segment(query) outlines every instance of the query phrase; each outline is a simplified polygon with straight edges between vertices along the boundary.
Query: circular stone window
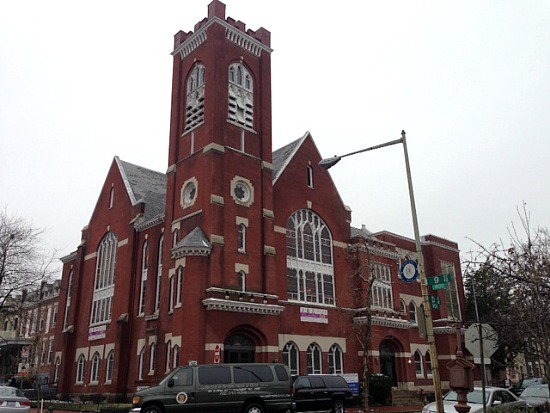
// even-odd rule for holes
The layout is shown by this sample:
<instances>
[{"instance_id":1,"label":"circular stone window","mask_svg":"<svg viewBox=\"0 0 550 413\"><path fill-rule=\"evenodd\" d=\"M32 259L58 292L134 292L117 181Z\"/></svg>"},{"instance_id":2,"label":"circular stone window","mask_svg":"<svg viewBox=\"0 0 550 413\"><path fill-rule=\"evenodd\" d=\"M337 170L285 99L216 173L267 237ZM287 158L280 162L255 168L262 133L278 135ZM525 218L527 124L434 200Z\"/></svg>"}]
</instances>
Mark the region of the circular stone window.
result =
<instances>
[{"instance_id":1,"label":"circular stone window","mask_svg":"<svg viewBox=\"0 0 550 413\"><path fill-rule=\"evenodd\" d=\"M249 181L244 178L237 177L232 180L232 188L231 193L232 197L237 203L242 205L249 206L253 203L253 189Z\"/></svg>"},{"instance_id":2,"label":"circular stone window","mask_svg":"<svg viewBox=\"0 0 550 413\"><path fill-rule=\"evenodd\" d=\"M192 179L192 180L187 181L184 185L182 189L181 198L181 203L183 208L189 207L189 206L193 205L197 197L197 185L196 180Z\"/></svg>"},{"instance_id":3,"label":"circular stone window","mask_svg":"<svg viewBox=\"0 0 550 413\"><path fill-rule=\"evenodd\" d=\"M242 181L238 181L235 185L234 190L234 194L237 200L241 202L242 203L246 203L249 201L251 192L249 187L246 183Z\"/></svg>"}]
</instances>

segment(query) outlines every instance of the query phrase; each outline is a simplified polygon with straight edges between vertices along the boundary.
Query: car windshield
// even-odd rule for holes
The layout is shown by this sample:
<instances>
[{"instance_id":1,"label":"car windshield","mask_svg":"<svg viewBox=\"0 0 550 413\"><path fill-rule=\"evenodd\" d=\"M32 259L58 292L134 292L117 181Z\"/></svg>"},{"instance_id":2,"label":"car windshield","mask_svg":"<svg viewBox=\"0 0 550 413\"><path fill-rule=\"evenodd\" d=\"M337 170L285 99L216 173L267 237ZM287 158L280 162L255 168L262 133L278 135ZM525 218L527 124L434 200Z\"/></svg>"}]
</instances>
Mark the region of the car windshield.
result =
<instances>
[{"instance_id":1,"label":"car windshield","mask_svg":"<svg viewBox=\"0 0 550 413\"><path fill-rule=\"evenodd\" d=\"M482 391L480 390L474 390L474 391L467 394L467 397L468 403L481 404L483 399L482 396ZM447 401L453 402L454 401L458 401L458 396L456 392L455 391L451 391L444 396L444 400ZM488 402L490 396L490 392L486 392L486 401Z\"/></svg>"},{"instance_id":2,"label":"car windshield","mask_svg":"<svg viewBox=\"0 0 550 413\"><path fill-rule=\"evenodd\" d=\"M521 397L532 397L549 398L549 390L548 386L531 386L527 388L521 393Z\"/></svg>"}]
</instances>

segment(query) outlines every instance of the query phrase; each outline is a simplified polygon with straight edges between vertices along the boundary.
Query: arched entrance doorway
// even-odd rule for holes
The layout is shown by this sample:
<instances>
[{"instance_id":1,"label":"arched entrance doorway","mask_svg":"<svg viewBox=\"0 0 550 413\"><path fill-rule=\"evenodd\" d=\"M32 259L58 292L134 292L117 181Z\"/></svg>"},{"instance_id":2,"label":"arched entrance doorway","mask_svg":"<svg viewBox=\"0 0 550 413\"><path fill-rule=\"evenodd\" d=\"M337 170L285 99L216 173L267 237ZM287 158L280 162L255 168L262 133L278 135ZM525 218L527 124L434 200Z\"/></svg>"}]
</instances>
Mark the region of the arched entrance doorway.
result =
<instances>
[{"instance_id":1,"label":"arched entrance doorway","mask_svg":"<svg viewBox=\"0 0 550 413\"><path fill-rule=\"evenodd\" d=\"M396 387L398 384L396 369L396 362L395 349L391 342L387 341L383 341L380 346L380 357L381 373L390 377L392 382L392 386Z\"/></svg>"},{"instance_id":2,"label":"arched entrance doorway","mask_svg":"<svg viewBox=\"0 0 550 413\"><path fill-rule=\"evenodd\" d=\"M253 363L255 360L255 350L256 346L254 341L247 335L241 333L237 333L229 336L224 343L224 363Z\"/></svg>"}]
</instances>

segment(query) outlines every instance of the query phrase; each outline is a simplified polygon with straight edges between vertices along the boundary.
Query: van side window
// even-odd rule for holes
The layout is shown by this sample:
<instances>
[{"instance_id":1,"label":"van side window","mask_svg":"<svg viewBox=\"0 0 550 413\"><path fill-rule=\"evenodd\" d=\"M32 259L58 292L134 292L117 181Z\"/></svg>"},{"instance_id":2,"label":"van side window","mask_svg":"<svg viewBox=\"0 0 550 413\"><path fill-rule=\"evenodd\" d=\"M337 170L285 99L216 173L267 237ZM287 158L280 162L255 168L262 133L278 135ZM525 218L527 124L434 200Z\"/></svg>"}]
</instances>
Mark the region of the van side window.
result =
<instances>
[{"instance_id":1,"label":"van side window","mask_svg":"<svg viewBox=\"0 0 550 413\"><path fill-rule=\"evenodd\" d=\"M234 377L235 383L246 383L269 382L273 382L274 378L273 374L269 366L241 366L234 366Z\"/></svg>"},{"instance_id":2,"label":"van side window","mask_svg":"<svg viewBox=\"0 0 550 413\"><path fill-rule=\"evenodd\" d=\"M183 368L179 370L178 369L177 373L172 376L172 378L174 381L174 385L177 386L185 386L192 385L193 383L193 372L192 368Z\"/></svg>"},{"instance_id":3,"label":"van side window","mask_svg":"<svg viewBox=\"0 0 550 413\"><path fill-rule=\"evenodd\" d=\"M283 366L274 366L275 372L279 381L288 381L289 379L289 377L287 369Z\"/></svg>"},{"instance_id":4,"label":"van side window","mask_svg":"<svg viewBox=\"0 0 550 413\"><path fill-rule=\"evenodd\" d=\"M212 367L199 367L198 375L200 384L207 385L223 384L227 384L231 383L231 372L229 366L220 366Z\"/></svg>"}]
</instances>

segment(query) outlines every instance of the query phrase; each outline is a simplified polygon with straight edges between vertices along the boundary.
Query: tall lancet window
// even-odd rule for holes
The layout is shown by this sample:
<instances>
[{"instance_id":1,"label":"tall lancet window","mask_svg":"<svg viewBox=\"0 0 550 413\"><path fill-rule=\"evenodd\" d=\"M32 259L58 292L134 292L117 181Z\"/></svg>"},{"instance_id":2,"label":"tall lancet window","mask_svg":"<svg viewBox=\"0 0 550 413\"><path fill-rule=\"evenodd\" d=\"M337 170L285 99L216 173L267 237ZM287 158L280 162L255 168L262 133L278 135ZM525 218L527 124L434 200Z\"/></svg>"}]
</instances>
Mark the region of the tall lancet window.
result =
<instances>
[{"instance_id":1,"label":"tall lancet window","mask_svg":"<svg viewBox=\"0 0 550 413\"><path fill-rule=\"evenodd\" d=\"M189 131L204 122L204 112L205 90L205 66L197 63L194 67L186 82L186 108L185 131Z\"/></svg>"},{"instance_id":2,"label":"tall lancet window","mask_svg":"<svg viewBox=\"0 0 550 413\"><path fill-rule=\"evenodd\" d=\"M228 117L230 121L242 126L253 129L253 83L251 75L245 67L240 63L236 63L229 66L228 105Z\"/></svg>"}]
</instances>

